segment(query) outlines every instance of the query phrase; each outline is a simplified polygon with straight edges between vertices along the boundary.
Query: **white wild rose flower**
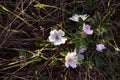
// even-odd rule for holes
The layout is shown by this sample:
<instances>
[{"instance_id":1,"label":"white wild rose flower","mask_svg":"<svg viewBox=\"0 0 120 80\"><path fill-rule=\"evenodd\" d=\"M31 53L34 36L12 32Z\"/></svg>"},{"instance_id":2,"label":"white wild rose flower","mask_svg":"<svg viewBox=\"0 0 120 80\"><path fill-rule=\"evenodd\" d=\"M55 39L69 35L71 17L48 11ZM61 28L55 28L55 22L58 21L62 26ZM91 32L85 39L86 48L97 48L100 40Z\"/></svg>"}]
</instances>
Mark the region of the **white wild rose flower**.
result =
<instances>
[{"instance_id":1,"label":"white wild rose flower","mask_svg":"<svg viewBox=\"0 0 120 80\"><path fill-rule=\"evenodd\" d=\"M84 21L90 16L86 14L84 15L79 15L80 18Z\"/></svg>"},{"instance_id":2,"label":"white wild rose flower","mask_svg":"<svg viewBox=\"0 0 120 80\"><path fill-rule=\"evenodd\" d=\"M68 53L66 57L65 58L65 62L66 60L65 65L67 68L71 66L72 68L76 68L77 66L77 59L76 52L71 52L73 53Z\"/></svg>"},{"instance_id":3,"label":"white wild rose flower","mask_svg":"<svg viewBox=\"0 0 120 80\"><path fill-rule=\"evenodd\" d=\"M76 22L79 22L79 16L80 15L76 14L71 17L69 19Z\"/></svg>"},{"instance_id":4,"label":"white wild rose flower","mask_svg":"<svg viewBox=\"0 0 120 80\"><path fill-rule=\"evenodd\" d=\"M96 46L96 50L102 52L103 52L103 49L107 49L106 48L104 44L97 44Z\"/></svg>"},{"instance_id":5,"label":"white wild rose flower","mask_svg":"<svg viewBox=\"0 0 120 80\"><path fill-rule=\"evenodd\" d=\"M83 23L83 31L88 35L89 35L93 34L93 30L89 29L91 28L90 25L85 25L87 24Z\"/></svg>"},{"instance_id":6,"label":"white wild rose flower","mask_svg":"<svg viewBox=\"0 0 120 80\"><path fill-rule=\"evenodd\" d=\"M85 15L81 15L75 14L73 16L69 18L71 20L77 22L79 22L79 18L80 18L84 21L90 16L86 14Z\"/></svg>"},{"instance_id":7,"label":"white wild rose flower","mask_svg":"<svg viewBox=\"0 0 120 80\"><path fill-rule=\"evenodd\" d=\"M48 38L51 43L52 41L55 46L57 45L64 44L65 44L65 43L67 39L66 37L62 37L65 35L64 30L63 32L60 28L60 30L56 31L58 30L54 30L50 32L50 36Z\"/></svg>"}]
</instances>

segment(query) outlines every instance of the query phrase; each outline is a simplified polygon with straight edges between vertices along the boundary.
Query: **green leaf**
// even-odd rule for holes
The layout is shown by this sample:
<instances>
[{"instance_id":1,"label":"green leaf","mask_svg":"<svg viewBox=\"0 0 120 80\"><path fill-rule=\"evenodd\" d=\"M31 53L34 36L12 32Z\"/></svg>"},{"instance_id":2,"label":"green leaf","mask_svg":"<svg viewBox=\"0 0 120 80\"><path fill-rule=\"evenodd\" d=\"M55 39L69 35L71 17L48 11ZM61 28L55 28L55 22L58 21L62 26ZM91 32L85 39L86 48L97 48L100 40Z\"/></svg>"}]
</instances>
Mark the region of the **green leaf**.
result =
<instances>
[{"instance_id":1,"label":"green leaf","mask_svg":"<svg viewBox=\"0 0 120 80\"><path fill-rule=\"evenodd\" d=\"M74 40L73 38L70 42L72 43L76 43L80 41L80 39L76 38Z\"/></svg>"},{"instance_id":2,"label":"green leaf","mask_svg":"<svg viewBox=\"0 0 120 80\"><path fill-rule=\"evenodd\" d=\"M81 46L81 42L77 42L79 43L76 43L76 50L78 51L79 50Z\"/></svg>"},{"instance_id":3,"label":"green leaf","mask_svg":"<svg viewBox=\"0 0 120 80\"><path fill-rule=\"evenodd\" d=\"M20 59L17 57L15 57L11 60L18 61Z\"/></svg>"},{"instance_id":4,"label":"green leaf","mask_svg":"<svg viewBox=\"0 0 120 80\"><path fill-rule=\"evenodd\" d=\"M103 25L106 29L112 26L112 23L103 23Z\"/></svg>"},{"instance_id":5,"label":"green leaf","mask_svg":"<svg viewBox=\"0 0 120 80\"><path fill-rule=\"evenodd\" d=\"M68 52L60 52L60 55L64 57L66 56Z\"/></svg>"},{"instance_id":6,"label":"green leaf","mask_svg":"<svg viewBox=\"0 0 120 80\"><path fill-rule=\"evenodd\" d=\"M81 41L81 38L80 33L78 34L73 34L71 35L72 39L70 42L72 43L76 43Z\"/></svg>"},{"instance_id":7,"label":"green leaf","mask_svg":"<svg viewBox=\"0 0 120 80\"><path fill-rule=\"evenodd\" d=\"M96 10L96 3L93 2L93 0L85 0L86 4L86 5L87 12L88 10L91 15L92 13L95 8Z\"/></svg>"},{"instance_id":8,"label":"green leaf","mask_svg":"<svg viewBox=\"0 0 120 80\"><path fill-rule=\"evenodd\" d=\"M97 35L102 35L105 31L106 33L106 29L103 27L99 27L95 30L97 31Z\"/></svg>"},{"instance_id":9,"label":"green leaf","mask_svg":"<svg viewBox=\"0 0 120 80\"><path fill-rule=\"evenodd\" d=\"M54 60L49 64L52 65L57 65L57 61L55 60Z\"/></svg>"},{"instance_id":10,"label":"green leaf","mask_svg":"<svg viewBox=\"0 0 120 80\"><path fill-rule=\"evenodd\" d=\"M99 26L101 23L101 17L99 12L96 12L95 15L95 21Z\"/></svg>"},{"instance_id":11,"label":"green leaf","mask_svg":"<svg viewBox=\"0 0 120 80\"><path fill-rule=\"evenodd\" d=\"M110 55L113 53L110 49L107 49L105 54L109 56Z\"/></svg>"},{"instance_id":12,"label":"green leaf","mask_svg":"<svg viewBox=\"0 0 120 80\"><path fill-rule=\"evenodd\" d=\"M88 18L88 22L91 22L93 25L95 22L93 18L92 18Z\"/></svg>"},{"instance_id":13,"label":"green leaf","mask_svg":"<svg viewBox=\"0 0 120 80\"><path fill-rule=\"evenodd\" d=\"M109 40L114 40L114 37L111 35L107 35L103 37L103 41L106 42L111 41Z\"/></svg>"},{"instance_id":14,"label":"green leaf","mask_svg":"<svg viewBox=\"0 0 120 80\"><path fill-rule=\"evenodd\" d=\"M102 66L104 62L103 62L102 58L99 57L101 56L96 55L95 57L95 61L96 67L101 67Z\"/></svg>"},{"instance_id":15,"label":"green leaf","mask_svg":"<svg viewBox=\"0 0 120 80\"><path fill-rule=\"evenodd\" d=\"M80 16L79 21L80 25L84 24L83 23L83 21L81 17Z\"/></svg>"},{"instance_id":16,"label":"green leaf","mask_svg":"<svg viewBox=\"0 0 120 80\"><path fill-rule=\"evenodd\" d=\"M109 21L110 18L112 14L111 15L110 10L103 18L102 22L104 23Z\"/></svg>"},{"instance_id":17,"label":"green leaf","mask_svg":"<svg viewBox=\"0 0 120 80\"><path fill-rule=\"evenodd\" d=\"M55 58L54 57L49 65L53 66L54 65L60 65L61 63L61 59Z\"/></svg>"},{"instance_id":18,"label":"green leaf","mask_svg":"<svg viewBox=\"0 0 120 80\"><path fill-rule=\"evenodd\" d=\"M88 7L91 7L92 5L92 0L86 0L86 3Z\"/></svg>"},{"instance_id":19,"label":"green leaf","mask_svg":"<svg viewBox=\"0 0 120 80\"><path fill-rule=\"evenodd\" d=\"M79 58L77 58L78 64L82 64L82 60Z\"/></svg>"},{"instance_id":20,"label":"green leaf","mask_svg":"<svg viewBox=\"0 0 120 80\"><path fill-rule=\"evenodd\" d=\"M21 51L20 49L19 56L22 56L20 55L25 56L26 56L26 53L23 48Z\"/></svg>"},{"instance_id":21,"label":"green leaf","mask_svg":"<svg viewBox=\"0 0 120 80\"><path fill-rule=\"evenodd\" d=\"M1 29L4 28L2 24L0 24L0 27Z\"/></svg>"}]
</instances>

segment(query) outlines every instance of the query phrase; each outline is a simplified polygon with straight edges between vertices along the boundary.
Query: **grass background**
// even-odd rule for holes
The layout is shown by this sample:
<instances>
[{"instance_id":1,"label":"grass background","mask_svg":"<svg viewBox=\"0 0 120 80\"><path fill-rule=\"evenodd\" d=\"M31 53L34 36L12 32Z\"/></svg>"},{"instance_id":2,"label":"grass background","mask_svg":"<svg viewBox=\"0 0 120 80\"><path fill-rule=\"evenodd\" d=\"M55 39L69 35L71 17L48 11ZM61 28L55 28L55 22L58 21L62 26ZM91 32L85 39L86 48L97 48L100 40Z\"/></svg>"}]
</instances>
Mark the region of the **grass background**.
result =
<instances>
[{"instance_id":1,"label":"grass background","mask_svg":"<svg viewBox=\"0 0 120 80\"><path fill-rule=\"evenodd\" d=\"M0 79L3 80L120 80L120 60L119 49L118 52L117 50L115 55L105 56L104 61L105 61L104 66L97 68L95 67L91 69L87 64L83 64L75 69L71 69L71 68L67 69L63 66L59 65L49 65L51 62L51 58L47 59L43 58L49 56L60 56L57 54L59 50L50 50L53 48L48 44L47 40L50 32L51 27L62 24L63 27L67 26L66 21L67 23L68 18L74 13L86 13L92 16L93 16L96 11L100 12L101 16L105 15L105 12L109 10L113 13L112 17L111 17L110 21L113 25L110 29L111 32L114 36L114 41L109 42L114 46L120 47L120 15L120 1L118 0L0 0ZM19 55L21 54L26 55L28 59L28 61L27 62L23 62L19 61ZM43 57L39 57L40 53L44 53ZM68 48L68 46L66 46L62 48ZM111 50L115 50L112 48L111 46ZM91 1L93 2L88 2Z\"/></svg>"}]
</instances>

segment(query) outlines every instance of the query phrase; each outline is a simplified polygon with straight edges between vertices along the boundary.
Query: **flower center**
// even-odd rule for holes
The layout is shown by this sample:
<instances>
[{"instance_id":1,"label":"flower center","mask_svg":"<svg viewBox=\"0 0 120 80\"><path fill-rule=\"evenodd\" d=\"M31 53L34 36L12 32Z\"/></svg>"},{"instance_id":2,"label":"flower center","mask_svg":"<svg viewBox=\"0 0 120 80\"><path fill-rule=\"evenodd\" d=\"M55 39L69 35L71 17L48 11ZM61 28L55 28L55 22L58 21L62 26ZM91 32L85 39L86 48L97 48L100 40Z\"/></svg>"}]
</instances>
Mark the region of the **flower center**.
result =
<instances>
[{"instance_id":1,"label":"flower center","mask_svg":"<svg viewBox=\"0 0 120 80\"><path fill-rule=\"evenodd\" d=\"M58 34L56 34L55 39L59 40L59 38Z\"/></svg>"},{"instance_id":2,"label":"flower center","mask_svg":"<svg viewBox=\"0 0 120 80\"><path fill-rule=\"evenodd\" d=\"M70 56L68 59L68 62L72 62L73 60Z\"/></svg>"},{"instance_id":3,"label":"flower center","mask_svg":"<svg viewBox=\"0 0 120 80\"><path fill-rule=\"evenodd\" d=\"M88 31L90 27L88 26L86 26L86 28Z\"/></svg>"}]
</instances>

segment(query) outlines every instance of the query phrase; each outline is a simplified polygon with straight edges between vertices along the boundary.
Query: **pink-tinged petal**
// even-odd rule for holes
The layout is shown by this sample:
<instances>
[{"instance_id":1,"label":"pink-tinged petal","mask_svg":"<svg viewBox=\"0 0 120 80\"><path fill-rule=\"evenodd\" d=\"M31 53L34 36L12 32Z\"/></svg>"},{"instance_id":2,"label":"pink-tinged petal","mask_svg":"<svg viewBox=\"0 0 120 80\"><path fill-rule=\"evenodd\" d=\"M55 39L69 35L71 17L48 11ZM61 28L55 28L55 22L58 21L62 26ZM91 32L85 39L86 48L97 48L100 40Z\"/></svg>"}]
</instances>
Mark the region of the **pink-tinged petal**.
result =
<instances>
[{"instance_id":1,"label":"pink-tinged petal","mask_svg":"<svg viewBox=\"0 0 120 80\"><path fill-rule=\"evenodd\" d=\"M65 62L65 66L68 68L69 67L69 63L67 62Z\"/></svg>"},{"instance_id":2,"label":"pink-tinged petal","mask_svg":"<svg viewBox=\"0 0 120 80\"><path fill-rule=\"evenodd\" d=\"M68 18L73 21L77 22L79 21L73 18Z\"/></svg>"},{"instance_id":3,"label":"pink-tinged petal","mask_svg":"<svg viewBox=\"0 0 120 80\"><path fill-rule=\"evenodd\" d=\"M81 17L83 21L87 19L87 18L90 16L86 14L84 15L79 15L80 19Z\"/></svg>"},{"instance_id":4,"label":"pink-tinged petal","mask_svg":"<svg viewBox=\"0 0 120 80\"><path fill-rule=\"evenodd\" d=\"M53 44L56 46L57 45L64 44L60 41L62 40L55 40Z\"/></svg>"},{"instance_id":5,"label":"pink-tinged petal","mask_svg":"<svg viewBox=\"0 0 120 80\"><path fill-rule=\"evenodd\" d=\"M53 34L48 37L49 41L51 41L51 42L55 42L55 41L61 40L59 39L61 37L57 33ZM57 36L57 37L56 36ZM56 39L57 38L57 39Z\"/></svg>"},{"instance_id":6,"label":"pink-tinged petal","mask_svg":"<svg viewBox=\"0 0 120 80\"><path fill-rule=\"evenodd\" d=\"M78 63L70 63L70 65L72 68L76 68L78 66L76 64Z\"/></svg>"},{"instance_id":7,"label":"pink-tinged petal","mask_svg":"<svg viewBox=\"0 0 120 80\"><path fill-rule=\"evenodd\" d=\"M65 58L65 62L66 60L65 64L67 67L72 66L70 67L75 68L77 67L77 58L76 53L72 52L73 53L68 53L66 57ZM69 65L70 66L68 66L68 65Z\"/></svg>"},{"instance_id":8,"label":"pink-tinged petal","mask_svg":"<svg viewBox=\"0 0 120 80\"><path fill-rule=\"evenodd\" d=\"M86 26L84 22L83 27L83 31L86 31Z\"/></svg>"},{"instance_id":9,"label":"pink-tinged petal","mask_svg":"<svg viewBox=\"0 0 120 80\"><path fill-rule=\"evenodd\" d=\"M55 30L54 30L50 32L50 36L48 37L49 41L54 42L56 40L55 37L57 35L57 31Z\"/></svg>"},{"instance_id":10,"label":"pink-tinged petal","mask_svg":"<svg viewBox=\"0 0 120 80\"><path fill-rule=\"evenodd\" d=\"M82 61L84 59L84 55L83 55L79 53L77 56L78 56L78 59L79 57Z\"/></svg>"},{"instance_id":11,"label":"pink-tinged petal","mask_svg":"<svg viewBox=\"0 0 120 80\"><path fill-rule=\"evenodd\" d=\"M55 41L54 37L50 36L48 38L50 42L54 42Z\"/></svg>"},{"instance_id":12,"label":"pink-tinged petal","mask_svg":"<svg viewBox=\"0 0 120 80\"><path fill-rule=\"evenodd\" d=\"M83 48L81 47L78 54L80 53L84 53L86 50L86 48Z\"/></svg>"},{"instance_id":13,"label":"pink-tinged petal","mask_svg":"<svg viewBox=\"0 0 120 80\"><path fill-rule=\"evenodd\" d=\"M58 40L54 40L54 43L52 44L56 45L65 44L65 43L67 39L68 38L62 37Z\"/></svg>"},{"instance_id":14,"label":"pink-tinged petal","mask_svg":"<svg viewBox=\"0 0 120 80\"><path fill-rule=\"evenodd\" d=\"M90 26L86 26L84 22L83 26L83 30L86 34L90 29Z\"/></svg>"},{"instance_id":15,"label":"pink-tinged petal","mask_svg":"<svg viewBox=\"0 0 120 80\"><path fill-rule=\"evenodd\" d=\"M59 31L54 30L50 32L50 37L49 35L48 39L51 43L52 41L54 45L56 45L65 44L65 43L67 39L67 38L61 36L64 36L66 34L61 30L57 30Z\"/></svg>"},{"instance_id":16,"label":"pink-tinged petal","mask_svg":"<svg viewBox=\"0 0 120 80\"><path fill-rule=\"evenodd\" d=\"M58 33L59 36L64 36L66 34L61 30L59 30Z\"/></svg>"},{"instance_id":17,"label":"pink-tinged petal","mask_svg":"<svg viewBox=\"0 0 120 80\"><path fill-rule=\"evenodd\" d=\"M96 50L102 52L104 51L102 50L107 48L103 45L105 44L97 44L96 46Z\"/></svg>"},{"instance_id":18,"label":"pink-tinged petal","mask_svg":"<svg viewBox=\"0 0 120 80\"><path fill-rule=\"evenodd\" d=\"M78 22L79 20L79 16L80 15L76 14L71 17L69 19L73 21Z\"/></svg>"},{"instance_id":19,"label":"pink-tinged petal","mask_svg":"<svg viewBox=\"0 0 120 80\"><path fill-rule=\"evenodd\" d=\"M73 54L72 52L70 56L73 57L73 55L75 59L76 57L76 53L73 52Z\"/></svg>"},{"instance_id":20,"label":"pink-tinged petal","mask_svg":"<svg viewBox=\"0 0 120 80\"><path fill-rule=\"evenodd\" d=\"M88 25L84 25L83 31L84 30L85 31L89 31L90 30L90 26Z\"/></svg>"},{"instance_id":21,"label":"pink-tinged petal","mask_svg":"<svg viewBox=\"0 0 120 80\"><path fill-rule=\"evenodd\" d=\"M83 30L86 34L90 35L93 34L93 30L90 29L90 25L86 25L84 22L83 26Z\"/></svg>"},{"instance_id":22,"label":"pink-tinged petal","mask_svg":"<svg viewBox=\"0 0 120 80\"><path fill-rule=\"evenodd\" d=\"M67 38L63 37L61 37L61 40L62 44L66 44L65 43L67 40Z\"/></svg>"},{"instance_id":23,"label":"pink-tinged petal","mask_svg":"<svg viewBox=\"0 0 120 80\"><path fill-rule=\"evenodd\" d=\"M89 36L90 35L93 34L93 30L90 30L86 32Z\"/></svg>"},{"instance_id":24,"label":"pink-tinged petal","mask_svg":"<svg viewBox=\"0 0 120 80\"><path fill-rule=\"evenodd\" d=\"M73 54L74 52L76 55L77 52L75 47Z\"/></svg>"},{"instance_id":25,"label":"pink-tinged petal","mask_svg":"<svg viewBox=\"0 0 120 80\"><path fill-rule=\"evenodd\" d=\"M66 62L67 61L70 55L69 51L65 58Z\"/></svg>"},{"instance_id":26,"label":"pink-tinged petal","mask_svg":"<svg viewBox=\"0 0 120 80\"><path fill-rule=\"evenodd\" d=\"M50 32L50 35L53 35L57 33L57 32L58 31L54 30Z\"/></svg>"},{"instance_id":27,"label":"pink-tinged petal","mask_svg":"<svg viewBox=\"0 0 120 80\"><path fill-rule=\"evenodd\" d=\"M26 61L27 60L25 56L19 56L19 59L22 61Z\"/></svg>"}]
</instances>

